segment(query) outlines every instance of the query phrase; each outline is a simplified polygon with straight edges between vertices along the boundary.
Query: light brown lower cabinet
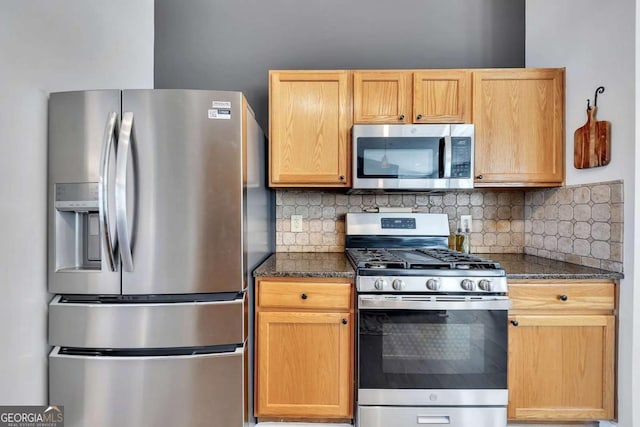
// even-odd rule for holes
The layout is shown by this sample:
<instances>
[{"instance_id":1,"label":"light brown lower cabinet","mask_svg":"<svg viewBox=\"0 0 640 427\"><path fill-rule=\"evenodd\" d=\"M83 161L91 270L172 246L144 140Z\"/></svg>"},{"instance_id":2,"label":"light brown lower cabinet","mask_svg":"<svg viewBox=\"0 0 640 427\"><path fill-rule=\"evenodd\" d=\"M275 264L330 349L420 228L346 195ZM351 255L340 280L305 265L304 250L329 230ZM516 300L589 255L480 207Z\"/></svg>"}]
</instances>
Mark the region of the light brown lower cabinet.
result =
<instances>
[{"instance_id":1,"label":"light brown lower cabinet","mask_svg":"<svg viewBox=\"0 0 640 427\"><path fill-rule=\"evenodd\" d=\"M615 363L615 349L614 284L605 282L592 283L555 281L545 282L510 283L510 293L513 303L509 318L509 395L508 418L512 420L533 421L571 421L606 420L614 418Z\"/></svg>"},{"instance_id":2,"label":"light brown lower cabinet","mask_svg":"<svg viewBox=\"0 0 640 427\"><path fill-rule=\"evenodd\" d=\"M300 419L351 419L353 410L353 336L352 285L348 282L326 281L322 279L289 279L275 278L271 280L259 279L256 318L256 399L255 416L259 418Z\"/></svg>"}]
</instances>

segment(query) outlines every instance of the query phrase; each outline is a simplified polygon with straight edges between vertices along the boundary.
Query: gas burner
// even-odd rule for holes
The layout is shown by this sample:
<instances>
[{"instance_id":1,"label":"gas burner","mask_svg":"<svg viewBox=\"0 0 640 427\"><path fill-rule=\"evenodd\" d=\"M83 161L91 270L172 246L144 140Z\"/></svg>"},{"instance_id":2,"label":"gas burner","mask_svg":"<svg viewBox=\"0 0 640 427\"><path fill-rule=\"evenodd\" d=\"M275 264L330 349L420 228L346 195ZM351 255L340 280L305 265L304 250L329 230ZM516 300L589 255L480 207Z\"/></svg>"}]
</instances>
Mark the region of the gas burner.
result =
<instances>
[{"instance_id":1,"label":"gas burner","mask_svg":"<svg viewBox=\"0 0 640 427\"><path fill-rule=\"evenodd\" d=\"M416 250L419 252L444 262L449 263L452 269L477 270L481 270L502 269L499 263L468 254L451 250L447 248L422 248Z\"/></svg>"},{"instance_id":2,"label":"gas burner","mask_svg":"<svg viewBox=\"0 0 640 427\"><path fill-rule=\"evenodd\" d=\"M347 254L355 265L356 267L361 268L383 269L388 268L407 268L406 262L402 259L385 249L371 248L352 248L346 250Z\"/></svg>"}]
</instances>

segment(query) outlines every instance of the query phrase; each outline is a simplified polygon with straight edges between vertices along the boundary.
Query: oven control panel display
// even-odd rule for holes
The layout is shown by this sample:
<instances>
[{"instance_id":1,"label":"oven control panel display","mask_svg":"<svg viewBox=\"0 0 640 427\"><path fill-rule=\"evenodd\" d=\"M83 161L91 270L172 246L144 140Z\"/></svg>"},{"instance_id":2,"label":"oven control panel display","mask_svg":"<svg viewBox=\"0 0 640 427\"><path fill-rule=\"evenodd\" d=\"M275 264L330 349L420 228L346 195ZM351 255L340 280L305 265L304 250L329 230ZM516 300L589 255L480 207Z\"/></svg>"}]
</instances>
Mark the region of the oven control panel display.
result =
<instances>
[{"instance_id":1,"label":"oven control panel display","mask_svg":"<svg viewBox=\"0 0 640 427\"><path fill-rule=\"evenodd\" d=\"M416 222L415 218L381 218L381 229L416 229Z\"/></svg>"}]
</instances>

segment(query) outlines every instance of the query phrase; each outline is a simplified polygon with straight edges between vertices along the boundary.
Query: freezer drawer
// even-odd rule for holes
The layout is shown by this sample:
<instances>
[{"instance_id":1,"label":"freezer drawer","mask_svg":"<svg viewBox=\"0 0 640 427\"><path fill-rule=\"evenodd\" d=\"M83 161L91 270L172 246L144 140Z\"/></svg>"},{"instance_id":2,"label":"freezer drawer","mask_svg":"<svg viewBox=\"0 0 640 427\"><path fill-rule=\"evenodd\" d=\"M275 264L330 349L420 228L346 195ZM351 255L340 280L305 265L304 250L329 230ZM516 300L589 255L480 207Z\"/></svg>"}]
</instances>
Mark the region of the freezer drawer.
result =
<instances>
[{"instance_id":1,"label":"freezer drawer","mask_svg":"<svg viewBox=\"0 0 640 427\"><path fill-rule=\"evenodd\" d=\"M49 357L49 400L51 405L64 405L66 427L225 427L242 427L245 418L244 369L244 348L240 347L231 353L161 356L125 357L84 356L61 354L61 347L55 347Z\"/></svg>"},{"instance_id":2,"label":"freezer drawer","mask_svg":"<svg viewBox=\"0 0 640 427\"><path fill-rule=\"evenodd\" d=\"M56 346L87 348L161 348L206 346L243 343L246 339L247 333L245 313L246 301L246 294L240 294L237 299L228 301L133 303L124 302L114 303L69 302L60 296L56 296L49 305L49 345Z\"/></svg>"}]
</instances>

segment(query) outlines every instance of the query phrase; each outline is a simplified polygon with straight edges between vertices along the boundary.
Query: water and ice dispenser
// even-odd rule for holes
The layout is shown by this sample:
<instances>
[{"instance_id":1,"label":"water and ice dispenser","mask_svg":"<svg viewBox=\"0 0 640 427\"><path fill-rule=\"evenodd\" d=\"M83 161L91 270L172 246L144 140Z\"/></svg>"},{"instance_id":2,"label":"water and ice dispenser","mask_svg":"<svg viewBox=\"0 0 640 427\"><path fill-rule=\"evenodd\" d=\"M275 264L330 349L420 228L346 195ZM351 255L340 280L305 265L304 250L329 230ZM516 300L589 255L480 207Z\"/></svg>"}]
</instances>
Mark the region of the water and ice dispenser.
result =
<instances>
[{"instance_id":1,"label":"water and ice dispenser","mask_svg":"<svg viewBox=\"0 0 640 427\"><path fill-rule=\"evenodd\" d=\"M100 222L99 211L98 183L60 183L55 185L55 272L82 270L101 270Z\"/></svg>"}]
</instances>

